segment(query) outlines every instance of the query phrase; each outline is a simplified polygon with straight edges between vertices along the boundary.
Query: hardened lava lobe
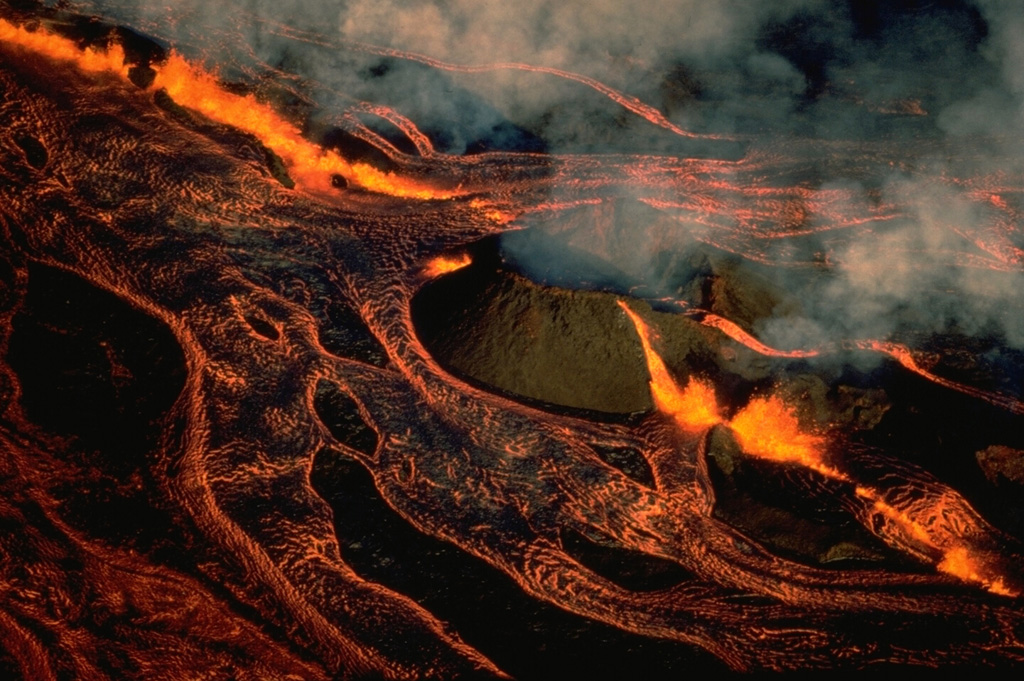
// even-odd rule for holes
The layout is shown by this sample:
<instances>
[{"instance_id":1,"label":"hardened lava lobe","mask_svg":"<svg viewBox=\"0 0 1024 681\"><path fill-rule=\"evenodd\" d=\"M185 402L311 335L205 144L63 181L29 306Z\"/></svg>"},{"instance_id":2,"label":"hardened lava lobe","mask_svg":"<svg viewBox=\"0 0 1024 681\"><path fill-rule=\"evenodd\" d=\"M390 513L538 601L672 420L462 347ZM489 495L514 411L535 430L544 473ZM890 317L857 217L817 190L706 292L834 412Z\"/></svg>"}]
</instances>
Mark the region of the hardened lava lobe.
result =
<instances>
[{"instance_id":1,"label":"hardened lava lobe","mask_svg":"<svg viewBox=\"0 0 1024 681\"><path fill-rule=\"evenodd\" d=\"M1023 651L1020 601L981 587L990 576L941 572L929 541L962 539L1018 586L1015 543L983 521L943 480L877 451L852 452L841 475L896 491L874 510L846 481L742 459L741 420L728 413L702 431L688 430L669 410L633 413L628 399L615 418L570 410L588 408L450 373L425 346L413 301L432 278L443 284L448 259L534 214L558 215L562 207L545 204L557 185L574 211L618 199L626 188L647 192L650 206L702 186L686 168L717 169L704 161L488 154L475 158L390 156L403 197L370 192L353 184L291 188L261 139L177 106L139 82L107 72L88 74L6 44L0 47L0 225L3 229L2 503L5 595L0 620L7 656L0 663L27 678L540 678L571 673L670 676L693 670L855 668L873 664L1019 665ZM851 525L811 546L789 546L737 502L745 493L765 503L765 488L743 489L755 472L787 489L835 502L807 527L846 514ZM685 332L702 367L726 380L737 354L719 358L709 330L729 309L713 308ZM833 401L862 424L884 401L856 385ZM607 294L592 306L634 338L630 320ZM770 382L756 367L722 385L744 386L748 400ZM932 501L937 520L918 539L907 535ZM881 512L905 501L914 523ZM644 353L637 338L632 371L644 371ZM427 198L430 181L446 188L443 199ZM818 513L816 501L797 506L796 515ZM444 329L433 329L431 343L445 343Z\"/></svg>"}]
</instances>

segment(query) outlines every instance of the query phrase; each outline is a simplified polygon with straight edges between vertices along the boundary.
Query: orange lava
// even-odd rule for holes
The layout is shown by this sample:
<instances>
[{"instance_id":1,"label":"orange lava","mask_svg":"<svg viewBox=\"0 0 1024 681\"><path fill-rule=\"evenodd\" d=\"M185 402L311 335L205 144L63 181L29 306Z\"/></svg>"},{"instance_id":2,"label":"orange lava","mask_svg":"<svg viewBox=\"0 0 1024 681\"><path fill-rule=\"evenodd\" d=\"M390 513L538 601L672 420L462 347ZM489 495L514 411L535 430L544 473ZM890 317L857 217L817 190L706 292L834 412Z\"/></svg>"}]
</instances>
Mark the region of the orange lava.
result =
<instances>
[{"instance_id":1,"label":"orange lava","mask_svg":"<svg viewBox=\"0 0 1024 681\"><path fill-rule=\"evenodd\" d=\"M399 197L421 199L444 199L453 197L456 193L436 189L376 168L364 163L350 163L333 150L325 150L302 137L298 127L283 118L269 105L258 102L253 95L240 96L223 89L214 75L188 62L173 52L164 64L155 67L157 75L152 87L163 88L176 103L198 112L211 119L254 134L270 149L283 159L292 178L304 188L327 191L332 187L332 176L339 175L351 183L364 189Z\"/></svg>"},{"instance_id":2,"label":"orange lava","mask_svg":"<svg viewBox=\"0 0 1024 681\"><path fill-rule=\"evenodd\" d=\"M125 55L121 45L113 44L105 50L99 50L92 48L80 49L72 40L40 30L29 30L22 26L16 26L0 18L0 40L7 44L16 45L55 60L73 62L84 71L95 73L107 71L127 77L128 69L124 62Z\"/></svg>"},{"instance_id":3,"label":"orange lava","mask_svg":"<svg viewBox=\"0 0 1024 681\"><path fill-rule=\"evenodd\" d=\"M812 469L830 478L842 480L849 480L843 473L825 463L822 456L825 441L822 437L802 431L798 420L792 408L785 404L781 398L773 395L767 398L754 398L728 423L737 441L746 454L782 463L796 463Z\"/></svg>"},{"instance_id":4,"label":"orange lava","mask_svg":"<svg viewBox=\"0 0 1024 681\"><path fill-rule=\"evenodd\" d=\"M980 583L989 591L996 594L1011 597L1017 597L1018 593L1008 588L1001 577L984 574L984 569L965 547L956 547L946 552L937 566L939 571L949 574L962 580Z\"/></svg>"},{"instance_id":5,"label":"orange lava","mask_svg":"<svg viewBox=\"0 0 1024 681\"><path fill-rule=\"evenodd\" d=\"M907 370L940 386L957 391L982 400L1018 415L1024 415L1024 403L1019 399L1002 394L989 392L950 380L937 375L920 366L910 349L896 343L870 340L872 341L857 341L851 344L859 349L865 349L883 353L891 357Z\"/></svg>"},{"instance_id":6,"label":"orange lava","mask_svg":"<svg viewBox=\"0 0 1024 681\"><path fill-rule=\"evenodd\" d=\"M922 367L909 348L898 343L878 340L859 340L842 343L844 349L854 349L880 353L886 355L900 364L903 368L916 374L921 377L947 389L954 390L989 403L1018 415L1024 415L1024 401L1014 397L980 389L939 376ZM706 313L700 321L702 325L715 329L754 352L768 357L798 359L815 357L823 354L835 352L838 348L834 344L818 348L784 350L768 346L757 339L734 322L714 314Z\"/></svg>"},{"instance_id":7,"label":"orange lava","mask_svg":"<svg viewBox=\"0 0 1024 681\"><path fill-rule=\"evenodd\" d=\"M689 432L704 430L719 424L728 425L744 454L781 463L802 465L832 480L854 483L850 476L825 461L826 441L824 437L802 430L794 409L776 395L754 398L730 420L725 420L719 413L713 388L700 380L691 377L685 389L680 389L652 345L653 330L621 300L617 302L637 329L648 368L652 398L658 410L672 417L682 430ZM965 542L948 547L948 540L934 534L904 511L886 502L881 493L869 487L858 485L853 489L856 496L870 502L872 510L882 515L917 543L943 556L936 564L936 569L964 581L978 584L995 594L1012 597L1020 595L1005 585L1004 579L985 567L984 562ZM730 331L738 331L741 342L754 340L729 321L728 324L713 324L735 338ZM890 347L889 354L899 357Z\"/></svg>"},{"instance_id":8,"label":"orange lava","mask_svg":"<svg viewBox=\"0 0 1024 681\"><path fill-rule=\"evenodd\" d=\"M474 199L470 201L470 207L475 209L482 210L485 218L497 224L506 224L516 219L516 213L510 211L497 208L488 202L478 199Z\"/></svg>"},{"instance_id":9,"label":"orange lava","mask_svg":"<svg viewBox=\"0 0 1024 681\"><path fill-rule=\"evenodd\" d=\"M859 497L872 502L872 509L892 522L909 534L916 540L932 547L932 537L922 525L916 522L903 512L884 501L879 493L871 488L858 485L855 489L855 494Z\"/></svg>"},{"instance_id":10,"label":"orange lava","mask_svg":"<svg viewBox=\"0 0 1024 681\"><path fill-rule=\"evenodd\" d=\"M690 379L685 389L680 389L668 371L662 359L653 349L651 343L652 332L646 323L622 301L617 302L633 322L641 341L650 377L650 388L653 400L657 408L664 413L670 415L683 430L690 432L704 430L722 422L722 418L718 412L714 390L707 384L695 379Z\"/></svg>"},{"instance_id":11,"label":"orange lava","mask_svg":"<svg viewBox=\"0 0 1024 681\"><path fill-rule=\"evenodd\" d=\"M424 269L424 272L428 277L433 278L459 270L469 265L472 261L471 257L467 252L455 255L440 256L430 260Z\"/></svg>"},{"instance_id":12,"label":"orange lava","mask_svg":"<svg viewBox=\"0 0 1024 681\"><path fill-rule=\"evenodd\" d=\"M655 125L682 137L724 140L734 139L726 135L708 134L698 134L682 128L671 122L661 111L633 96L615 89L593 78L577 73L551 67L515 62L469 65L450 63L417 53L388 48L374 48L363 46L364 50L387 56L421 63L438 69L461 73L485 73L502 70L513 70L550 75L577 82L596 91L626 109Z\"/></svg>"},{"instance_id":13,"label":"orange lava","mask_svg":"<svg viewBox=\"0 0 1024 681\"><path fill-rule=\"evenodd\" d=\"M164 90L178 104L216 121L251 133L283 160L293 180L305 190L331 191L333 176L342 176L348 183L364 189L398 197L418 199L447 199L456 196L456 192L438 189L376 168L366 163L350 163L334 150L326 150L302 137L298 127L281 116L270 105L260 102L251 94L243 96L229 92L218 81L216 76L172 52L164 64L152 65L157 74L151 88ZM86 72L110 72L127 78L128 68L124 63L125 55L121 45L112 44L105 50L88 49L81 50L70 40L43 30L30 31L0 19L0 39L53 59L72 62Z\"/></svg>"},{"instance_id":14,"label":"orange lava","mask_svg":"<svg viewBox=\"0 0 1024 681\"><path fill-rule=\"evenodd\" d=\"M909 184L958 167L910 151L899 141L823 140L755 135L728 149L727 160L669 154L567 154L496 150L460 158L437 150L414 122L383 105L350 102L341 116L392 162L393 175L306 140L300 119L220 82L214 66L204 70L173 53L154 69L154 90L129 85L121 45L82 51L70 40L0 23L0 77L5 167L0 188L0 219L13 251L6 276L17 284L1 308L25 321L0 330L0 372L11 396L0 411L4 495L0 518L19 531L0 536L0 551L16 560L0 572L14 586L0 611L0 648L15 656L25 679L102 676L94 661L115 654L124 666L171 678L200 678L244 662L261 678L506 676L497 661L519 676L542 675L548 660L475 649L465 629L488 624L486 601L430 612L438 588L497 579L518 625L546 625L536 603L627 636L702 647L733 671L1024 662L1024 587L1015 546L950 486L908 461L861 449L861 438L812 421L794 383L749 393L773 368L818 355L877 351L927 380L1021 411L1023 403L944 380L941 356L891 342L844 338L789 344L701 308L713 298L687 286L674 292L680 323L713 340L735 370L723 384L682 357L660 314L619 303L639 337L656 413L622 420L536 407L529 387L507 395L485 375L445 370L434 333L420 324L423 285L472 275L479 240L526 228L611 259L635 235L650 253L677 253L693 244L715 261L814 268L753 287L787 308L790 295L810 296L861 239L899 247L901 230L926 190L874 182L895 172ZM968 196L996 226L949 225L957 240L922 243L960 258L1020 269L1020 178ZM67 369L87 371L98 420L77 438L76 421L33 422L37 403L46 406L48 377L34 369L65 343L103 346ZM724 504L742 504L752 474L787 488L770 506L807 494L791 511L822 530L815 541L777 542L779 517L766 512L738 519ZM140 429L127 444L148 454L123 472L92 453L92 434L114 429L137 403ZM510 63L469 69L511 68L572 79L675 134L693 136L642 102L580 75ZM212 126L244 130L255 157L168 119L154 104L171 102ZM843 548L842 513L917 568L883 558L870 564ZM78 322L78 291L92 289L154 319L151 326L98 302L100 326ZM278 157L300 189L298 193L251 171L261 151ZM621 564L622 555L677 568L646 575ZM721 438L747 466L714 466ZM451 549L451 560L409 561L440 542ZM806 179L806 169L865 182L821 184ZM415 151L369 126L371 116L404 135ZM745 372L741 345L773 359ZM53 30L72 18L61 8L40 24ZM297 35L284 25L268 34L281 46ZM637 277L637 298L659 290ZM391 580L400 565L423 578ZM178 608L183 590L203 607ZM141 515L106 522L121 508ZM79 27L102 37L104 22ZM111 638L111 622L132 635Z\"/></svg>"},{"instance_id":15,"label":"orange lava","mask_svg":"<svg viewBox=\"0 0 1024 681\"><path fill-rule=\"evenodd\" d=\"M808 358L818 356L820 351L813 349L782 350L769 347L755 338L734 322L714 314L706 314L701 323L705 326L717 329L729 337L756 352L766 356L786 358Z\"/></svg>"}]
</instances>

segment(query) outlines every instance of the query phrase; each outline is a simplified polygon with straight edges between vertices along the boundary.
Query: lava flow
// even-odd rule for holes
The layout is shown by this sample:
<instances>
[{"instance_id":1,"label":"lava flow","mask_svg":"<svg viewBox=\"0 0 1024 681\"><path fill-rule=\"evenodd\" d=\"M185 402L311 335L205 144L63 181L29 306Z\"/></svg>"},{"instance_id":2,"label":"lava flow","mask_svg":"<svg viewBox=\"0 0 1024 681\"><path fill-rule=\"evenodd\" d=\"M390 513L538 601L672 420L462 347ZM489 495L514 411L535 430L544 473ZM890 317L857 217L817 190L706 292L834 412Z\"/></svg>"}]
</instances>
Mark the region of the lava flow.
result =
<instances>
[{"instance_id":1,"label":"lava flow","mask_svg":"<svg viewBox=\"0 0 1024 681\"><path fill-rule=\"evenodd\" d=\"M295 125L285 119L267 104L259 102L251 95L238 95L224 88L215 75L187 61L172 51L164 63L155 65L156 75L150 88L164 90L176 103L216 121L256 135L266 146L283 159L293 179L306 189L329 192L338 176L363 189L405 198L428 199L447 199L455 195L454 191L435 188L382 171L366 163L350 163L334 150L323 149L305 139ZM127 78L128 74L124 50L116 43L101 49L90 47L81 51L71 40L41 29L31 31L0 18L0 39L44 57L72 63L78 68L88 72L109 72Z\"/></svg>"},{"instance_id":2,"label":"lava flow","mask_svg":"<svg viewBox=\"0 0 1024 681\"><path fill-rule=\"evenodd\" d=\"M694 313L701 315L700 323L711 328L715 328L731 339L753 351L769 357L800 359L819 357L823 355L836 353L841 350L860 350L884 354L900 364L904 368L927 380L949 389L958 391L990 403L1013 413L1024 415L1024 401L1004 394L979 389L937 375L922 367L916 359L911 349L901 344L889 341L873 340L850 340L838 345L821 348L787 350L770 347L757 339L734 322L716 315L697 310Z\"/></svg>"},{"instance_id":3,"label":"lava flow","mask_svg":"<svg viewBox=\"0 0 1024 681\"><path fill-rule=\"evenodd\" d=\"M254 134L269 148L282 157L293 179L305 188L328 192L335 183L334 176L340 176L356 186L372 191L404 198L427 199L447 199L457 195L454 191L435 188L382 171L366 163L350 163L334 150L320 148L306 140L295 125L285 120L268 105L256 101L252 95L241 96L225 90L214 75L188 62L172 52L165 63L156 67L156 77L152 87L165 90L175 102L217 121Z\"/></svg>"},{"instance_id":4,"label":"lava flow","mask_svg":"<svg viewBox=\"0 0 1024 681\"><path fill-rule=\"evenodd\" d=\"M852 484L852 478L824 460L827 444L825 438L803 430L793 410L776 395L754 398L728 421L720 416L713 389L691 376L686 390L680 390L652 345L650 327L623 302L618 303L631 319L639 336L650 375L651 392L656 406L686 431L706 429L722 423L730 429L743 452L750 456L785 464L795 464L808 468L829 479ZM1008 589L1003 576L996 574L971 552L967 537L945 531L944 525L937 534L930 530L931 519L921 522L904 511L885 502L883 493L866 486L856 485L853 490L855 495L871 504L872 509L893 523L914 541L924 544L940 556L937 569L960 579L981 584L991 592L1004 596L1017 597L1020 591ZM903 540L868 526L883 539L916 555L920 553L915 547L906 547ZM953 526L968 527L972 524L966 520L950 522ZM945 512L955 514L955 507Z\"/></svg>"},{"instance_id":5,"label":"lava flow","mask_svg":"<svg viewBox=\"0 0 1024 681\"><path fill-rule=\"evenodd\" d=\"M658 409L672 417L681 428L688 431L700 431L721 423L723 418L718 413L713 388L692 377L684 389L680 389L669 373L661 357L653 350L651 342L651 331L645 322L622 301L619 302L620 307L629 317L635 326L640 339L651 378L650 385L652 397Z\"/></svg>"},{"instance_id":6,"label":"lava flow","mask_svg":"<svg viewBox=\"0 0 1024 681\"><path fill-rule=\"evenodd\" d=\"M425 274L429 277L433 278L459 270L471 264L471 257L467 252L455 255L451 255L439 256L429 261L424 269Z\"/></svg>"},{"instance_id":7,"label":"lava flow","mask_svg":"<svg viewBox=\"0 0 1024 681\"><path fill-rule=\"evenodd\" d=\"M387 172L302 135L317 126L236 89L140 33L54 7L17 2L0 17L0 445L0 673L31 679L408 679L678 676L681 669L703 673L1024 664L1021 546L1011 498L1021 405L999 369L1017 356L1007 342L986 353L992 375L950 350L950 379L924 357L913 333L885 340L840 337L812 349L779 350L747 330L797 314L771 282L728 288L740 262L768 271L796 272L824 288L840 279L831 268L866 243L884 250L918 204L872 175L907 151L869 143L770 144L724 153L554 154L479 145L477 154L445 151L442 133L378 102L358 102L332 121L370 115L391 125L390 137L359 127L371 158L388 158ZM991 277L1020 270L1014 186L1024 181L1010 173L968 181L941 174L930 180L987 219L970 225L939 215L939 270L951 261ZM516 392L448 364L437 350L459 332L476 363L503 377L520 361L533 388L552 365L571 377L557 394L577 391L579 348L591 349L607 395L636 389L642 398L617 410L583 407ZM459 74L500 68L587 85L675 142L714 146L729 135L689 133L668 114L586 76L514 63L465 68L400 50L357 45L354 51ZM511 261L506 239L522 233L559 248L532 272L573 262L601 263L596 275L525 285L525 273L492 276ZM905 451L934 426L923 418L960 410L990 425L978 438L963 423L948 451L997 462L967 478L964 466ZM667 324L646 322L622 292L656 270L668 283L634 288L694 299ZM830 173L864 179L869 201L850 183L797 180L820 151ZM438 300L475 286L490 297L436 318ZM814 363L844 353L893 358L876 365ZM506 332L482 328L494 306L513 319ZM372 84L385 77L390 63L370 63L359 77ZM811 399L805 409L777 386L788 380ZM963 483L1002 494L1002 505L960 488Z\"/></svg>"}]
</instances>

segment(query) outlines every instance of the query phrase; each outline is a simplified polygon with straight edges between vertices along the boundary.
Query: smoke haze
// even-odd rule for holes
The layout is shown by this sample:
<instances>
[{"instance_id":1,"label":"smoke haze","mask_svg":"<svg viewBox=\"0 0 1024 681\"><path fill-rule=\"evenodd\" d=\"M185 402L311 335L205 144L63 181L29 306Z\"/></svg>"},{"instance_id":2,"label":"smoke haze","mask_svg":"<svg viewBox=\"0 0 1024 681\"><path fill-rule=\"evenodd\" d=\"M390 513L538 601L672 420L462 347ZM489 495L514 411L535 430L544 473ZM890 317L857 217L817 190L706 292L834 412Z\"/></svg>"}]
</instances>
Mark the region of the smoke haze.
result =
<instances>
[{"instance_id":1,"label":"smoke haze","mask_svg":"<svg viewBox=\"0 0 1024 681\"><path fill-rule=\"evenodd\" d=\"M344 111L362 100L388 105L420 126L442 153L461 154L492 150L545 151L549 153L636 153L735 159L760 153L780 160L756 178L722 171L729 181L798 187L809 192L803 227L819 233L801 237L798 249L767 244L766 260L784 266L771 274L781 288L799 292L801 309L757 320L753 329L766 343L802 347L847 338L948 333L997 337L1014 347L1024 348L1024 323L1020 308L1022 246L1019 227L1024 116L1024 13L1010 0L865 2L700 0L660 0L640 6L613 1L443 1L351 0L343 3L282 1L141 3L112 1L76 3L81 8L137 27L259 89L269 83L312 107L312 118L341 126ZM666 251L717 241L699 215L672 215L676 238L650 242L648 224L635 224L635 237L617 239L622 251L597 254L624 267L623 289L640 281L675 284L658 269ZM568 71L599 80L658 109L674 124L697 133L732 135L737 144L679 139L582 84L554 76L503 68L474 74L452 72L386 53L393 49L461 66L513 62ZM511 247L509 251L527 271L549 271L565 259L547 249ZM889 218L870 228L828 229L835 215L864 216L891 204ZM813 286L789 267L830 265ZM826 214L815 213L815 192L841 192ZM359 119L386 136L396 137L387 123Z\"/></svg>"}]
</instances>

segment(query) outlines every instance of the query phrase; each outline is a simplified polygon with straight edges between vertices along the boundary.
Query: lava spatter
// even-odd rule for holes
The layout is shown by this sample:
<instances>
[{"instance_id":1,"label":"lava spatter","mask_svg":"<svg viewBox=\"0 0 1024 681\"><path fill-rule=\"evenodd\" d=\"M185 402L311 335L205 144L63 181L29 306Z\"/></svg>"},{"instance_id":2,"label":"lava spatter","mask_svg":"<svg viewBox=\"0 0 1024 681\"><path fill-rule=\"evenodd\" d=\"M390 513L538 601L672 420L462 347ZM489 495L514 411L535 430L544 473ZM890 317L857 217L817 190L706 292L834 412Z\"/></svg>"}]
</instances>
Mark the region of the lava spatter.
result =
<instances>
[{"instance_id":1,"label":"lava spatter","mask_svg":"<svg viewBox=\"0 0 1024 681\"><path fill-rule=\"evenodd\" d=\"M794 463L811 469L827 477L845 481L849 479L823 460L825 439L802 429L792 408L788 406L776 394L766 398L758 397L753 399L730 419L728 424L741 448L749 455L782 463Z\"/></svg>"},{"instance_id":2,"label":"lava spatter","mask_svg":"<svg viewBox=\"0 0 1024 681\"><path fill-rule=\"evenodd\" d=\"M624 302L619 300L619 305L635 326L641 341L650 377L650 388L652 397L658 409L673 418L682 429L689 431L701 431L723 422L718 412L714 390L704 382L691 377L685 388L680 389L668 370L663 360L652 348L652 329Z\"/></svg>"},{"instance_id":3,"label":"lava spatter","mask_svg":"<svg viewBox=\"0 0 1024 681\"><path fill-rule=\"evenodd\" d=\"M434 278L459 270L471 264L472 260L471 256L467 253L439 256L428 262L424 270L427 277Z\"/></svg>"},{"instance_id":4,"label":"lava spatter","mask_svg":"<svg viewBox=\"0 0 1024 681\"><path fill-rule=\"evenodd\" d=\"M529 677L575 645L572 672L635 671L653 660L677 676L679 667L748 670L1024 662L1023 626L1012 547L951 488L928 478L894 452L870 479L830 432L813 432L780 395L756 393L741 404L690 366L684 386L658 354L654 330L632 311L659 416L573 414L484 389L442 368L417 335L411 303L422 286L488 262L458 254L479 252L481 241L535 222L564 227L571 214L614 212L627 195L652 211L649 239L670 251L684 240L771 267L793 243L869 239L906 210L884 201L860 206L849 190L787 182L779 168L804 162L755 149L741 159L493 153L466 159L440 153L404 118L373 103L361 107L396 123L421 155L404 157L382 143L379 152L395 159L394 175L368 171L301 138L296 126L262 102L225 91L211 75L174 56L154 66L156 87L183 106L254 136L281 158L303 191L283 191L243 147L199 143L201 133L126 84L119 48L85 51L57 36L4 24L0 52L0 236L4 245L0 307L0 519L1 580L9 587L0 609L3 646L14 651L0 662L29 678L485 678ZM777 554L715 516L705 457L713 429L728 430L743 454L822 478L848 511L881 540L919 562L916 570L826 568ZM158 333L62 294L41 295L37 263L69 275L164 329L181 358L177 383L162 374ZM777 360L810 359L812 350L776 351L724 314L687 316ZM539 73L584 83L673 135L692 137L651 107L593 81L550 68ZM988 250L951 253L977 267L1014 267L1015 256L996 235L972 234ZM29 404L47 391L80 406L51 433ZM910 349L851 340L838 350L870 350L897 358L900 372L928 373ZM533 308L517 307L515 340L544 342ZM164 409L148 414L128 397L173 387ZM562 292L557 329L568 337L579 331L568 313L578 292ZM951 382L937 384L988 404L993 394L960 390ZM977 195L993 212L1009 216L1014 206ZM118 427L104 429L82 414L97 413ZM476 584L494 593L476 601Z\"/></svg>"},{"instance_id":5,"label":"lava spatter","mask_svg":"<svg viewBox=\"0 0 1024 681\"><path fill-rule=\"evenodd\" d=\"M721 424L727 426L746 455L779 463L804 467L828 479L850 484L855 481L847 474L825 460L828 442L825 438L802 428L793 409L778 396L754 397L730 419L719 417L713 389L692 377L686 389L680 390L662 360L651 344L652 329L624 302L619 300L619 305L632 321L640 339L651 377L650 385L656 408L673 419L683 430L702 430ZM885 501L881 492L858 483L853 490L855 495L869 502L873 510L891 522L912 541L926 546L934 556L939 556L936 568L961 580L979 584L993 593L1014 598L1019 592L1007 587L1003 576L994 573L971 548L969 537L931 531L929 525ZM882 533L880 538L915 555L923 555L917 547L904 545L904 537ZM949 525L967 527L972 524L965 518L963 522L952 521ZM947 508L945 513L955 513L955 508Z\"/></svg>"}]
</instances>

